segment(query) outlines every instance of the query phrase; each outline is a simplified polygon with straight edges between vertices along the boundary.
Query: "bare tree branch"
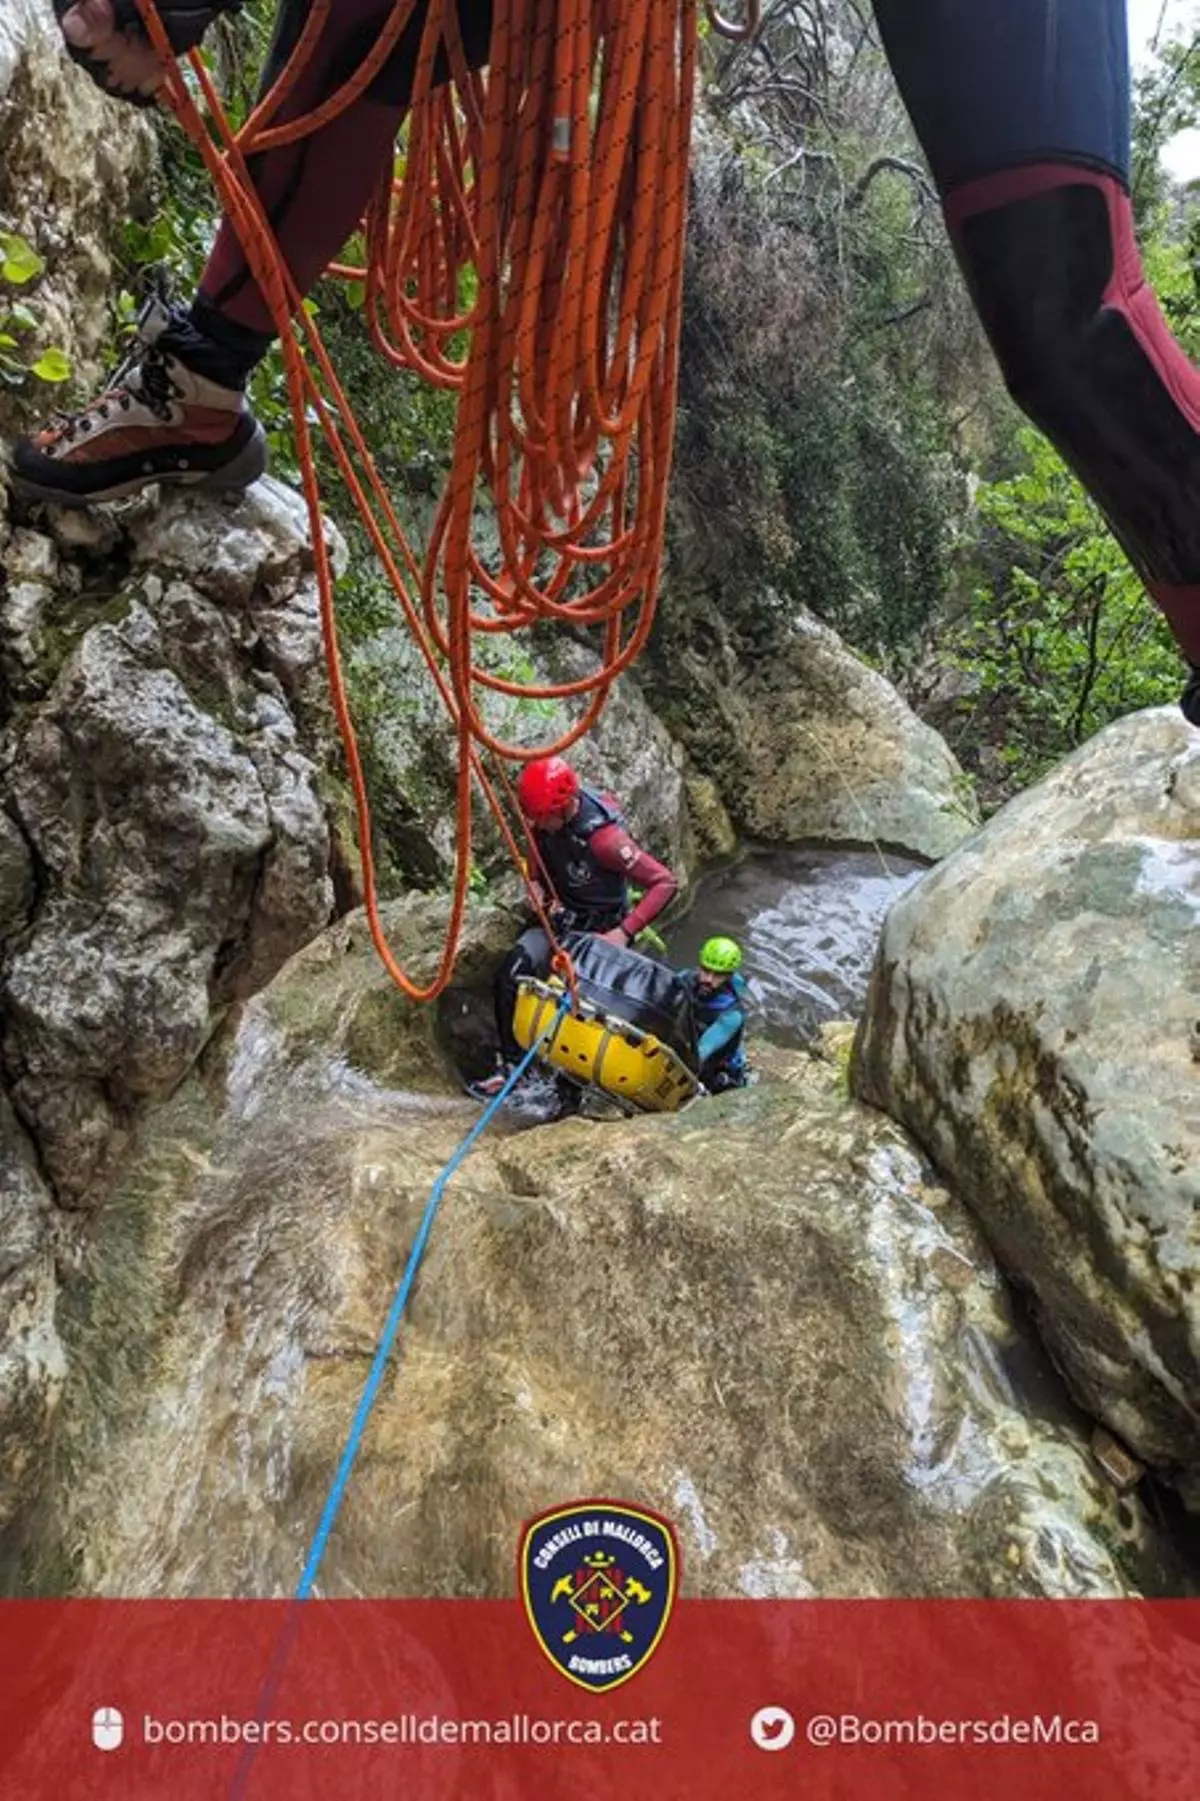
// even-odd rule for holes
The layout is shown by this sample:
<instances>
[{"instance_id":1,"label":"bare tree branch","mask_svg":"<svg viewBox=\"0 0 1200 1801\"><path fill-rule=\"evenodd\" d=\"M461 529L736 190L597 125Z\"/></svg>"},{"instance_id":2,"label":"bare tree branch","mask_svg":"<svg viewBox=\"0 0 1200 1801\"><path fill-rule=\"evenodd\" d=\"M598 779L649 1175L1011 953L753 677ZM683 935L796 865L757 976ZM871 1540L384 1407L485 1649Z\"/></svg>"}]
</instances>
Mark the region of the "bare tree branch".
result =
<instances>
[{"instance_id":1,"label":"bare tree branch","mask_svg":"<svg viewBox=\"0 0 1200 1801\"><path fill-rule=\"evenodd\" d=\"M919 165L904 158L890 154L876 157L852 188L846 199L847 210L853 210L862 204L870 187L880 174L887 172L896 172L911 180L924 197L936 206L937 198L924 171Z\"/></svg>"}]
</instances>

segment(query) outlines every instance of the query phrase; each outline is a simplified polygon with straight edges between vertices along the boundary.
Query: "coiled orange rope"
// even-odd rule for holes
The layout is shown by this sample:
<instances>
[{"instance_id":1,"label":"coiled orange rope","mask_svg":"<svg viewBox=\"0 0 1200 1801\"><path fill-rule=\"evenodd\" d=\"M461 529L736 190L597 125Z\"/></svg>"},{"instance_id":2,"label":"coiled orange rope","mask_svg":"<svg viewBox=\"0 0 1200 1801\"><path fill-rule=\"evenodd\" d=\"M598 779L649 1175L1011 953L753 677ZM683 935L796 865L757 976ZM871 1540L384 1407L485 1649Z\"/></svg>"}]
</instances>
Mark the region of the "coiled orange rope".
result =
<instances>
[{"instance_id":1,"label":"coiled orange rope","mask_svg":"<svg viewBox=\"0 0 1200 1801\"><path fill-rule=\"evenodd\" d=\"M657 599L675 416L688 158L697 58L697 0L495 0L490 61L485 76L467 69L454 0L430 0L417 61L402 177L382 184L366 218L367 267L332 271L365 282L367 326L383 358L459 394L452 464L424 558L412 551L312 317L305 313L246 171L246 158L312 133L357 100L384 64L413 13L415 0L398 0L372 51L339 91L301 120L272 124L313 52L333 0L316 0L282 76L235 137L199 56L176 68L152 0L136 0L152 41L171 68L166 97L204 158L279 332L312 536L331 692L355 797L366 910L376 948L398 987L415 1000L435 997L451 977L469 885L472 789L477 783L519 868L523 854L479 753L517 762L566 750L594 725L614 681L646 644ZM319 422L457 733L456 856L451 914L437 972L423 987L406 974L388 946L378 913L369 804L339 657L332 578L312 450L310 409ZM475 652L479 639L553 620L602 628L601 669L576 681L520 685L486 668ZM553 743L533 749L501 741L484 722L478 690L552 700L585 698L581 717ZM490 566L473 536L483 507L500 533L501 566ZM750 0L744 28L707 14L713 28L737 36L757 27L757 0ZM435 54L444 39L453 82L433 88ZM542 924L554 944L552 925L534 894Z\"/></svg>"}]
</instances>

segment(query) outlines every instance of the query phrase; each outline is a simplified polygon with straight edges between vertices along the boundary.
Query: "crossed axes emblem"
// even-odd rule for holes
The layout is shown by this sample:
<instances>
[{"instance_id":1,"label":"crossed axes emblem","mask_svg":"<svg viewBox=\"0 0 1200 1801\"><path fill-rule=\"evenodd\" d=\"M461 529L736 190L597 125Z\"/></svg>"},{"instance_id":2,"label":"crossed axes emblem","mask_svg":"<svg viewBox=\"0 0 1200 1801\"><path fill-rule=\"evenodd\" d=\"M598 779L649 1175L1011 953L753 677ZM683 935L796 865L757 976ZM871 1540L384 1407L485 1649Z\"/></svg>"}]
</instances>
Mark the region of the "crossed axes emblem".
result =
<instances>
[{"instance_id":1,"label":"crossed axes emblem","mask_svg":"<svg viewBox=\"0 0 1200 1801\"><path fill-rule=\"evenodd\" d=\"M580 1631L615 1631L623 1642L631 1644L634 1635L621 1624L621 1617L631 1605L645 1605L653 1599L652 1592L634 1578L624 1578L624 1587L620 1589L606 1571L616 1560L602 1552L596 1552L584 1558L584 1563L591 1566L589 1575L576 1588L574 1576L564 1576L555 1584L550 1597L552 1603L566 1596L581 1623L581 1627L568 1630L561 1641L568 1645L580 1637ZM597 1626L595 1616L599 1614L601 1601L611 1604L611 1610L602 1626Z\"/></svg>"}]
</instances>

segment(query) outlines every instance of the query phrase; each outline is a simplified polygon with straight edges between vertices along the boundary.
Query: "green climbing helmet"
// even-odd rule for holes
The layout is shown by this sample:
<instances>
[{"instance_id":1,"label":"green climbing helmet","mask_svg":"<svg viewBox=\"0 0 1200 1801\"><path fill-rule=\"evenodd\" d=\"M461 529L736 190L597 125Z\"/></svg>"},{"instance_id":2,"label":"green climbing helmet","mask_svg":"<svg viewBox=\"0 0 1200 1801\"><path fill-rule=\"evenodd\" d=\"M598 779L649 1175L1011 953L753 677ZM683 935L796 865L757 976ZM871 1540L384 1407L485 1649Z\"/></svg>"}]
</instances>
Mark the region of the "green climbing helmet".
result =
<instances>
[{"instance_id":1,"label":"green climbing helmet","mask_svg":"<svg viewBox=\"0 0 1200 1801\"><path fill-rule=\"evenodd\" d=\"M699 966L712 973L731 974L739 968L742 962L742 952L738 944L729 937L717 936L705 941L699 953Z\"/></svg>"}]
</instances>

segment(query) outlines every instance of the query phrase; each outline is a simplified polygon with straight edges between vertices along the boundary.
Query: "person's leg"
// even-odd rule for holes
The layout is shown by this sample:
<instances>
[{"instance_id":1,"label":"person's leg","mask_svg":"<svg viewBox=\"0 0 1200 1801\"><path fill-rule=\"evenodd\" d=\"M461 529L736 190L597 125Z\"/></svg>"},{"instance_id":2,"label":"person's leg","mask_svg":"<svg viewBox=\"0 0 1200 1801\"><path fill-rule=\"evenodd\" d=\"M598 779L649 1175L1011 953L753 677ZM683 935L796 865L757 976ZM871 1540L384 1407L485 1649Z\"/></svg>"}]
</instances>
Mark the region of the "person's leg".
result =
<instances>
[{"instance_id":1,"label":"person's leg","mask_svg":"<svg viewBox=\"0 0 1200 1801\"><path fill-rule=\"evenodd\" d=\"M552 948L546 933L539 927L531 927L522 934L502 965L495 979L494 992L497 1030L503 1061L510 1066L519 1061L523 1052L513 1033L513 1016L518 994L518 981L523 976L544 976L550 967Z\"/></svg>"},{"instance_id":2,"label":"person's leg","mask_svg":"<svg viewBox=\"0 0 1200 1801\"><path fill-rule=\"evenodd\" d=\"M361 98L319 132L250 159L249 172L299 293L305 295L354 232L391 154L400 123L408 109L427 7L419 3L385 66ZM205 334L228 346L231 357L251 368L275 335L271 313L249 269L233 224L225 220L201 280L191 319ZM309 64L271 124L282 124L310 113L333 93L362 65L392 13L394 0L337 0ZM277 81L300 38L312 0L284 0L263 80L264 93ZM486 60L491 30L491 0L458 0L460 29L469 65L480 68ZM434 65L435 84L448 79L450 66L443 50Z\"/></svg>"},{"instance_id":3,"label":"person's leg","mask_svg":"<svg viewBox=\"0 0 1200 1801\"><path fill-rule=\"evenodd\" d=\"M19 443L13 453L14 486L29 495L77 505L130 493L156 479L227 488L245 486L265 468L265 441L243 398L247 379L274 339L273 321L229 220L225 220L191 309L150 309L133 362L104 396L72 420ZM425 10L419 6L387 63L364 95L317 133L251 158L250 172L297 288L303 296L352 234L392 153L395 136L408 105ZM393 0L337 0L305 69L273 123L303 116L333 94L361 63L392 12ZM302 31L312 0L284 0L264 80L264 91L277 79ZM486 61L491 24L491 0L458 0L464 47L473 66ZM449 69L443 56L436 73L444 80Z\"/></svg>"},{"instance_id":4,"label":"person's leg","mask_svg":"<svg viewBox=\"0 0 1200 1801\"><path fill-rule=\"evenodd\" d=\"M1200 664L1200 376L1175 342L1142 273L1129 206L1130 103L1125 0L1008 0L992 7L975 0L873 0L887 53L940 191L955 251L1011 392L1087 485L1167 619L1189 664ZM1200 724L1200 691L1191 686L1196 711L1184 708Z\"/></svg>"}]
</instances>

